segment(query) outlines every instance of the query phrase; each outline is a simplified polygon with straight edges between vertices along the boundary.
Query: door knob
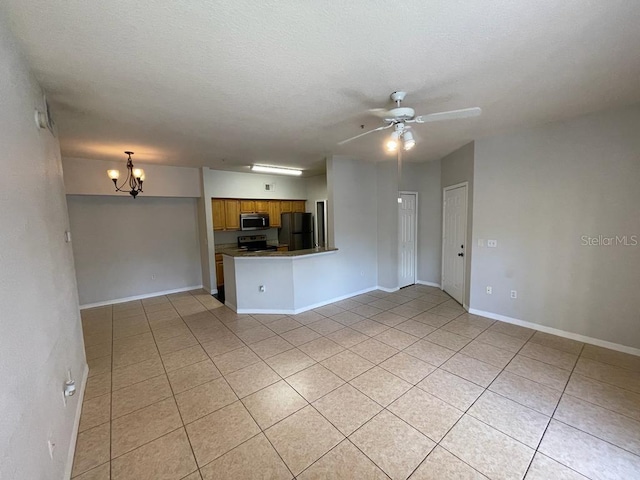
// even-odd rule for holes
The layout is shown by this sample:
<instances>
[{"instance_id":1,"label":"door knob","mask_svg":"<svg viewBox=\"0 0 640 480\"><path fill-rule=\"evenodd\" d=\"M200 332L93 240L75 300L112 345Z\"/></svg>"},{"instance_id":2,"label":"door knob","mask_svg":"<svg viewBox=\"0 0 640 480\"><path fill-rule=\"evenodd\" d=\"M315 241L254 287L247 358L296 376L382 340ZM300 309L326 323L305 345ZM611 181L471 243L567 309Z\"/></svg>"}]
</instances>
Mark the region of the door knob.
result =
<instances>
[{"instance_id":1,"label":"door knob","mask_svg":"<svg viewBox=\"0 0 640 480\"><path fill-rule=\"evenodd\" d=\"M458 253L459 258L460 257L463 257L464 255L464 253Z\"/></svg>"}]
</instances>

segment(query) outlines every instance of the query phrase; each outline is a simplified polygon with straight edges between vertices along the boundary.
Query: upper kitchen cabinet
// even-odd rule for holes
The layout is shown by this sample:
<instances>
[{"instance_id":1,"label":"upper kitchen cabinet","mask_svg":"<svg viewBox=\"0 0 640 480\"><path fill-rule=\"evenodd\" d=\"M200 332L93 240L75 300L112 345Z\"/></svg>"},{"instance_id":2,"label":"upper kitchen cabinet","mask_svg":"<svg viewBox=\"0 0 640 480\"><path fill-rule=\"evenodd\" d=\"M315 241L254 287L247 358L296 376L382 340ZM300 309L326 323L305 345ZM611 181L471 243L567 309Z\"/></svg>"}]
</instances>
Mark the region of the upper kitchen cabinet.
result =
<instances>
[{"instance_id":1,"label":"upper kitchen cabinet","mask_svg":"<svg viewBox=\"0 0 640 480\"><path fill-rule=\"evenodd\" d=\"M257 213L270 213L269 208L269 203L271 202L264 200L255 200L254 202L255 206L255 210L253 210Z\"/></svg>"},{"instance_id":2,"label":"upper kitchen cabinet","mask_svg":"<svg viewBox=\"0 0 640 480\"><path fill-rule=\"evenodd\" d=\"M222 199L212 199L212 207L213 227L214 231L223 230L226 228L225 213L225 201Z\"/></svg>"},{"instance_id":3,"label":"upper kitchen cabinet","mask_svg":"<svg viewBox=\"0 0 640 480\"><path fill-rule=\"evenodd\" d=\"M300 212L305 212L306 200L280 200L276 199L270 200L234 199L212 198L212 207L213 227L214 231L229 231L240 230L240 214L247 213L264 213L269 214L270 224L272 228L281 228L281 213Z\"/></svg>"},{"instance_id":4,"label":"upper kitchen cabinet","mask_svg":"<svg viewBox=\"0 0 640 480\"><path fill-rule=\"evenodd\" d=\"M277 200L268 202L268 210L270 221L271 227L277 228L281 228L281 201Z\"/></svg>"},{"instance_id":5,"label":"upper kitchen cabinet","mask_svg":"<svg viewBox=\"0 0 640 480\"><path fill-rule=\"evenodd\" d=\"M241 202L238 200L224 200L225 206L225 210L226 230L240 230L240 206Z\"/></svg>"},{"instance_id":6,"label":"upper kitchen cabinet","mask_svg":"<svg viewBox=\"0 0 640 480\"><path fill-rule=\"evenodd\" d=\"M257 203L253 200L240 200L240 213L254 213L256 212L255 207L255 203Z\"/></svg>"}]
</instances>

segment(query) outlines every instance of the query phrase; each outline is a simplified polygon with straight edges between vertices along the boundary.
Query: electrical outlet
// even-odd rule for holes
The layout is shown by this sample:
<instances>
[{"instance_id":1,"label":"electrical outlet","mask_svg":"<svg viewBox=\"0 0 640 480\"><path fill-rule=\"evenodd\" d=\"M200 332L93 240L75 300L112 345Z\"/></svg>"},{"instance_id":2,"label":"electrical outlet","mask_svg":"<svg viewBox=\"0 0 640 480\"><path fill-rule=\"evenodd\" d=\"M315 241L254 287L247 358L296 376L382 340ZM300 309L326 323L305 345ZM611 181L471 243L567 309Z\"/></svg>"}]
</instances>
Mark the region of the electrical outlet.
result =
<instances>
[{"instance_id":1,"label":"electrical outlet","mask_svg":"<svg viewBox=\"0 0 640 480\"><path fill-rule=\"evenodd\" d=\"M517 297L517 291L515 290L511 290L510 295L510 296L512 299L516 299Z\"/></svg>"},{"instance_id":2,"label":"electrical outlet","mask_svg":"<svg viewBox=\"0 0 640 480\"><path fill-rule=\"evenodd\" d=\"M496 248L497 246L497 240L493 239L489 239L488 241L487 239L487 247L492 248Z\"/></svg>"},{"instance_id":3,"label":"electrical outlet","mask_svg":"<svg viewBox=\"0 0 640 480\"><path fill-rule=\"evenodd\" d=\"M152 274L151 276L151 280L156 280L156 274Z\"/></svg>"},{"instance_id":4,"label":"electrical outlet","mask_svg":"<svg viewBox=\"0 0 640 480\"><path fill-rule=\"evenodd\" d=\"M492 294L492 288L491 286L487 286L486 289L486 293L490 295Z\"/></svg>"}]
</instances>

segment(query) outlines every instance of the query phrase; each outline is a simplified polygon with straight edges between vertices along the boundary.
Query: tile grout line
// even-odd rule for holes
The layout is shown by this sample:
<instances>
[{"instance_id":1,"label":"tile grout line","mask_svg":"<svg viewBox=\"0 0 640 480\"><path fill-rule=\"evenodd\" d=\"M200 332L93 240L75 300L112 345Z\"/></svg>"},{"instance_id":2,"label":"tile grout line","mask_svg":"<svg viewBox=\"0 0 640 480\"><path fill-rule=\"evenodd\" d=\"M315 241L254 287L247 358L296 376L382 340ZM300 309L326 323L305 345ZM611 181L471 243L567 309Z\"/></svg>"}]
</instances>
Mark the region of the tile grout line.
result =
<instances>
[{"instance_id":1,"label":"tile grout line","mask_svg":"<svg viewBox=\"0 0 640 480\"><path fill-rule=\"evenodd\" d=\"M547 424L545 428L535 449L534 454L532 458L529 463L525 472L525 477L530 469L536 454L539 452L539 449L551 423L564 394L577 364L577 360L566 382L562 393L559 398ZM552 458L555 461L568 468L573 471L575 471L570 467L562 462ZM583 343L580 353L578 359L584 349L584 344ZM541 451L540 453L544 455Z\"/></svg>"}]
</instances>

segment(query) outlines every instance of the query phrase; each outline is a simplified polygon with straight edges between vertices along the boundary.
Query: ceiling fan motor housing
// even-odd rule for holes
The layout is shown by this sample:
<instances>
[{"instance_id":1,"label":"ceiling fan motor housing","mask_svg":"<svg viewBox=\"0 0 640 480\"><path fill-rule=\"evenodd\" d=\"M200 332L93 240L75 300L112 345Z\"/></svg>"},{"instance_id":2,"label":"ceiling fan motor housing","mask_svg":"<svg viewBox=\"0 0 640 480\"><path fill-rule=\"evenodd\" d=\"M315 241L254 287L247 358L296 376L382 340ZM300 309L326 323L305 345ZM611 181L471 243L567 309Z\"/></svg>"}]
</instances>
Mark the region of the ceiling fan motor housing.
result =
<instances>
[{"instance_id":1,"label":"ceiling fan motor housing","mask_svg":"<svg viewBox=\"0 0 640 480\"><path fill-rule=\"evenodd\" d=\"M414 118L415 112L413 108L407 107L399 107L388 110L388 114L385 118L385 121L400 121L409 120Z\"/></svg>"}]
</instances>

